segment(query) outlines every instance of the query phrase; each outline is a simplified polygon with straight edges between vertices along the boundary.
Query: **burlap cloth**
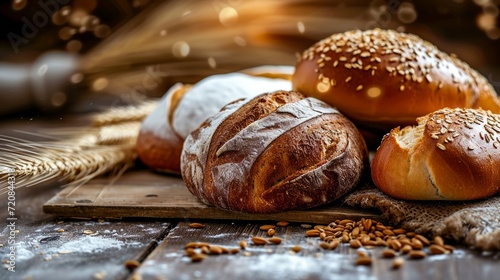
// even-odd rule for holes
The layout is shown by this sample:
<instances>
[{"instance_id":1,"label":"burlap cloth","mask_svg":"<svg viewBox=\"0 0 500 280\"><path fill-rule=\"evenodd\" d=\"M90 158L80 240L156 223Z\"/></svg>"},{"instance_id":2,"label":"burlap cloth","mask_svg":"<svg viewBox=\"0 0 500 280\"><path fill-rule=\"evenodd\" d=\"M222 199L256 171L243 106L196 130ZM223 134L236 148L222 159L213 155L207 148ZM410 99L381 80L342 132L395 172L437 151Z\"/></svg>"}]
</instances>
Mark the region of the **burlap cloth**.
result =
<instances>
[{"instance_id":1,"label":"burlap cloth","mask_svg":"<svg viewBox=\"0 0 500 280\"><path fill-rule=\"evenodd\" d=\"M476 249L489 251L500 250L500 195L481 200L470 202L420 202L402 201L391 198L377 189L371 184L367 184L357 191L345 197L344 202L351 206L366 208L374 208L380 210L384 219L388 220L392 225L432 237L439 234L444 238L470 246Z\"/></svg>"}]
</instances>

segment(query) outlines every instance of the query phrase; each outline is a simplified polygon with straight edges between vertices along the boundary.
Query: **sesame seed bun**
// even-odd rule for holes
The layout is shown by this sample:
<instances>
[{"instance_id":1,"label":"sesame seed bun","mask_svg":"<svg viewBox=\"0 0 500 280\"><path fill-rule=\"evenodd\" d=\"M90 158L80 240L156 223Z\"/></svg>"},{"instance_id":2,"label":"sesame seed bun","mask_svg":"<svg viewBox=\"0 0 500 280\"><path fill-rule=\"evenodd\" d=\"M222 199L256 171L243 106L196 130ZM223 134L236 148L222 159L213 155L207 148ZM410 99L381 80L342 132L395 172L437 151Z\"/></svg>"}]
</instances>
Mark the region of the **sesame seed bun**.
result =
<instances>
[{"instance_id":1,"label":"sesame seed bun","mask_svg":"<svg viewBox=\"0 0 500 280\"><path fill-rule=\"evenodd\" d=\"M389 134L385 136L371 163L371 170L373 182L380 190L389 195L396 198L411 200L470 200L484 198L500 192L500 115L478 109L450 109L446 108L417 119L419 125L393 129Z\"/></svg>"},{"instance_id":2,"label":"sesame seed bun","mask_svg":"<svg viewBox=\"0 0 500 280\"><path fill-rule=\"evenodd\" d=\"M456 57L442 52L430 43L414 35L388 30L375 29L364 31L351 31L333 35L317 43L303 53L296 66L295 72L292 78L293 88L307 96L316 97L335 107L362 128L384 133L395 127L416 124L415 119L445 107L481 108L500 114L500 101L495 91L485 78Z\"/></svg>"}]
</instances>

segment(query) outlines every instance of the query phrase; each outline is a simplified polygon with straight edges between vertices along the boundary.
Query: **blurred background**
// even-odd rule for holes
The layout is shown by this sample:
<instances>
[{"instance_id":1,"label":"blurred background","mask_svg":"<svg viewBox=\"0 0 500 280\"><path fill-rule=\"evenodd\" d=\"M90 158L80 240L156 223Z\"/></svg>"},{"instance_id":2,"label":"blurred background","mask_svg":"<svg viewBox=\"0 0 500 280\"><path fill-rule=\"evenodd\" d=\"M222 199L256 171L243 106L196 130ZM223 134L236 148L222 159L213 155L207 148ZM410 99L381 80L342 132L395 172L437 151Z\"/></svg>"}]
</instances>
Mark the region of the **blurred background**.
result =
<instances>
[{"instance_id":1,"label":"blurred background","mask_svg":"<svg viewBox=\"0 0 500 280\"><path fill-rule=\"evenodd\" d=\"M51 116L58 117L64 113L81 113L98 111L110 106L136 103L151 97L159 97L175 82L193 83L208 75L239 70L255 66L273 64L294 65L298 54L315 42L334 33L353 29L388 28L416 34L438 46L443 51L456 54L489 79L500 93L500 26L498 19L500 0L425 0L419 1L397 0L221 0L43 0L36 1L20 0L3 0L0 5L0 115L4 119L32 116Z\"/></svg>"}]
</instances>

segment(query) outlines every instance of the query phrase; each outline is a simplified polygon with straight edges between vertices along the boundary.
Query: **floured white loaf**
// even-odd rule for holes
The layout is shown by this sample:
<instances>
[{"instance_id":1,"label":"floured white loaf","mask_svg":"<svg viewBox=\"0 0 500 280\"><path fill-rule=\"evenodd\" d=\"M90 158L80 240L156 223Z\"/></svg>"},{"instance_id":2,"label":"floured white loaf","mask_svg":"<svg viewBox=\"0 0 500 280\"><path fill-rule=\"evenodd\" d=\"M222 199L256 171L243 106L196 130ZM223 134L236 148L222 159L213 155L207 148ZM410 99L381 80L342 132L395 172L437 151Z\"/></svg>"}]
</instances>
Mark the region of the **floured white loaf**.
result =
<instances>
[{"instance_id":1,"label":"floured white loaf","mask_svg":"<svg viewBox=\"0 0 500 280\"><path fill-rule=\"evenodd\" d=\"M180 155L184 139L205 120L210 116L218 112L223 106L232 101L241 98L250 98L262 93L270 91L291 89L290 74L292 67L283 66L279 67L264 66L257 68L245 70L252 74L234 73L216 75L207 77L193 86L189 85L176 84L169 90L161 100L157 108L143 122L136 146L139 157L143 163L154 170L171 173L180 173ZM272 76L277 74L279 78ZM288 77L288 79L281 78Z\"/></svg>"}]
</instances>

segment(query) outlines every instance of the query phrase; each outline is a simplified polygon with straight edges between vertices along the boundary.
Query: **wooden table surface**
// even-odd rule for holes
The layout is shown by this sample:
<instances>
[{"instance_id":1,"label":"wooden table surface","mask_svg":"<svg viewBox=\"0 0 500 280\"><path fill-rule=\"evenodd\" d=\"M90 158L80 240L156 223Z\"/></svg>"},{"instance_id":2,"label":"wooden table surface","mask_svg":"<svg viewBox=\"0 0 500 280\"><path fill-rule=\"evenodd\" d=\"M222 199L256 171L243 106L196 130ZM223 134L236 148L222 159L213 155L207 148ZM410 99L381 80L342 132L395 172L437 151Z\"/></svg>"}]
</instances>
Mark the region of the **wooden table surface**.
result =
<instances>
[{"instance_id":1,"label":"wooden table surface","mask_svg":"<svg viewBox=\"0 0 500 280\"><path fill-rule=\"evenodd\" d=\"M355 266L357 251L344 243L334 250L324 250L319 247L319 238L305 237L305 224L292 223L286 227L276 227L276 235L284 240L281 245L252 246L251 236L265 236L265 232L258 229L261 225L277 222L270 221L206 220L149 218L97 219L86 220L61 218L43 213L42 205L62 190L55 184L30 188L18 189L16 196L16 230L15 272L7 271L10 249L8 227L4 226L0 229L0 258L4 263L0 273L0 279L500 279L500 252L478 252L457 245L453 254L429 256L421 260L410 260L405 257L405 264L398 270L391 269L392 260L380 258L381 248L368 249L374 260L371 266ZM204 242L236 249L240 240L248 241L248 249L235 254L211 256L199 263L193 263L185 254L185 245L189 242ZM0 220L7 221L7 196L0 196ZM0 127L0 134L10 132L13 126L22 130L23 124L16 123L12 126ZM129 176L126 181L140 185L142 176ZM195 229L188 226L195 221L204 224L205 228ZM297 244L303 249L296 254L290 249ZM125 267L125 263L139 263L135 269Z\"/></svg>"}]
</instances>

